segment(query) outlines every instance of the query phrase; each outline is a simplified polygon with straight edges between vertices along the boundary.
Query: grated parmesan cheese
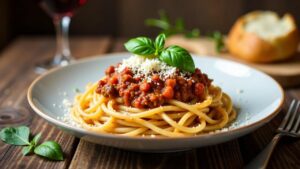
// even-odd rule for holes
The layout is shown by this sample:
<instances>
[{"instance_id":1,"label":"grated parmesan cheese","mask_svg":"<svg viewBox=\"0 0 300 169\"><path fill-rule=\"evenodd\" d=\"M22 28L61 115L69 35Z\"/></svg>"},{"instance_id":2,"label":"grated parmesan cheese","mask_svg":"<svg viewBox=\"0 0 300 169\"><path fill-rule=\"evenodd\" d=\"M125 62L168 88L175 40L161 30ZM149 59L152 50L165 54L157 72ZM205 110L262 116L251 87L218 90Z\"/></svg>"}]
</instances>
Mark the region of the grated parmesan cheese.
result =
<instances>
[{"instance_id":1,"label":"grated parmesan cheese","mask_svg":"<svg viewBox=\"0 0 300 169\"><path fill-rule=\"evenodd\" d=\"M116 68L119 73L123 71L126 67L130 68L133 71L134 77L141 77L145 78L148 82L151 81L151 76L153 72L157 73L160 77L163 80L171 76L175 75L176 71L176 67L170 66L156 58L147 58L136 55L134 55L126 59L124 59L117 69ZM187 72L180 72L180 75L184 77L190 74Z\"/></svg>"},{"instance_id":2,"label":"grated parmesan cheese","mask_svg":"<svg viewBox=\"0 0 300 169\"><path fill-rule=\"evenodd\" d=\"M72 105L71 101L70 101L67 99L63 99L63 101L62 102L65 108L69 108L73 106Z\"/></svg>"}]
</instances>

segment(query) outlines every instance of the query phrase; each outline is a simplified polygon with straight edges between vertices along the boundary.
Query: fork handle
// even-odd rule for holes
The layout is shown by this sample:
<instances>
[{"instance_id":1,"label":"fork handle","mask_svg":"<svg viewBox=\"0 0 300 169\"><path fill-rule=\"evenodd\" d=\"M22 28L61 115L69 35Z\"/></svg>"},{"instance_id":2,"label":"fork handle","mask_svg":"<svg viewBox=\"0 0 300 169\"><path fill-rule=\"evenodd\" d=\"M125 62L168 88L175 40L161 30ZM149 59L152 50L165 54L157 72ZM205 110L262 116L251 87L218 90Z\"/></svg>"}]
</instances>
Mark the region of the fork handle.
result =
<instances>
[{"instance_id":1,"label":"fork handle","mask_svg":"<svg viewBox=\"0 0 300 169\"><path fill-rule=\"evenodd\" d=\"M276 134L278 135L275 135L271 142L268 144L266 148L250 162L245 168L246 169L264 169L266 168L272 153L276 145L280 139L282 135L280 134Z\"/></svg>"}]
</instances>

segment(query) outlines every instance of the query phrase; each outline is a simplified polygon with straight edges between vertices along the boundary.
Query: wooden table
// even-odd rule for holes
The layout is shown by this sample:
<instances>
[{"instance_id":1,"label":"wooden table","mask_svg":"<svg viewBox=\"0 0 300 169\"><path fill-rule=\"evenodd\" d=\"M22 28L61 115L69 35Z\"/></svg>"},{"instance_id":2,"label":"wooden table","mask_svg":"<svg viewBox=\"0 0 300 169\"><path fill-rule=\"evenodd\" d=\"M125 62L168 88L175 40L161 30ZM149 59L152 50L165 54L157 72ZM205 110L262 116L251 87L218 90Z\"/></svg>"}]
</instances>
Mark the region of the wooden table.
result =
<instances>
[{"instance_id":1,"label":"wooden table","mask_svg":"<svg viewBox=\"0 0 300 169\"><path fill-rule=\"evenodd\" d=\"M247 163L268 144L274 135L275 131L281 120L287 110L288 104L293 99L300 99L300 88L296 88L286 89L286 102L281 113L270 122L254 132L238 139L221 144L192 150L183 152L163 154L141 153L126 151L104 146L98 145L81 140L61 131L48 123L34 113L27 103L26 95L27 89L31 82L38 76L34 72L34 67L36 63L53 56L55 47L55 42L53 38L45 37L19 37L4 49L0 56L0 128L7 126L26 125L30 126L32 133L35 134L42 132L42 140L54 140L60 143L62 147L66 157L64 161L58 162L49 161L34 155L24 157L21 152L21 148L5 144L0 141L0 168L22 169L26 168L30 169L41 168L68 168L72 169L97 168L106 168L110 169L121 168L224 168L240 168ZM76 37L71 39L71 49L75 58L82 58L88 56L114 52L124 51L123 46L124 38L98 37ZM285 138L280 141L276 148L268 167L276 169L289 168L300 168L300 140Z\"/></svg>"}]
</instances>

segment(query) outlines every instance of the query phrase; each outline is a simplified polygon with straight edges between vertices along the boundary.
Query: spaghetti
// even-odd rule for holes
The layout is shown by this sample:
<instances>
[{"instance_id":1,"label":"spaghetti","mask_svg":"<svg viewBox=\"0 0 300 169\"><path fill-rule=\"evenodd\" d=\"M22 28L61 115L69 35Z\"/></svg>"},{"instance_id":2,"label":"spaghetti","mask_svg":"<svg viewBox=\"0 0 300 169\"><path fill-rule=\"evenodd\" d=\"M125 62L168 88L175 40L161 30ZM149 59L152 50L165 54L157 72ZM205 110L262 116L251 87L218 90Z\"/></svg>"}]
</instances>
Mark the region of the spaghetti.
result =
<instances>
[{"instance_id":1,"label":"spaghetti","mask_svg":"<svg viewBox=\"0 0 300 169\"><path fill-rule=\"evenodd\" d=\"M76 96L71 112L71 117L84 128L91 131L102 133L110 133L131 136L157 136L176 137L197 135L201 133L222 129L236 118L237 114L233 107L230 97L218 87L212 85L208 86L204 98L201 102L193 103L188 103L174 99L168 99L164 104L157 107L149 108L138 108L124 104L124 99L120 96L115 98L107 97L97 92L98 83L88 84L84 93L81 93Z\"/></svg>"}]
</instances>

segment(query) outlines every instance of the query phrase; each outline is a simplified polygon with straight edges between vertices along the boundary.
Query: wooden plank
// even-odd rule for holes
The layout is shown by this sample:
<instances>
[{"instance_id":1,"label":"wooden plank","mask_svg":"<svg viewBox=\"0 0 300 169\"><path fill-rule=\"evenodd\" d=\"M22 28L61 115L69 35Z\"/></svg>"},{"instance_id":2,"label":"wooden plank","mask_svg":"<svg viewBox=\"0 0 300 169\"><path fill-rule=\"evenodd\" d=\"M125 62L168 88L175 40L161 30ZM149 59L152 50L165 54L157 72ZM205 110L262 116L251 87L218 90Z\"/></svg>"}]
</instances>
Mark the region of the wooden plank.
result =
<instances>
[{"instance_id":1,"label":"wooden plank","mask_svg":"<svg viewBox=\"0 0 300 169\"><path fill-rule=\"evenodd\" d=\"M33 62L40 57L36 57L39 56L46 46L45 47L45 42L41 41L37 41L33 39L30 39L31 43L26 43L29 42L22 38L20 38L14 42L1 54L0 61L0 76L3 80L0 83L0 94L1 96L6 93L8 92L4 90L10 85L15 78L15 77L20 76L20 74L24 69L28 69L28 64L29 64ZM35 50L29 50L32 46L36 46L38 48Z\"/></svg>"},{"instance_id":2,"label":"wooden plank","mask_svg":"<svg viewBox=\"0 0 300 169\"><path fill-rule=\"evenodd\" d=\"M195 155L195 150L188 151L175 153L162 153L158 154L150 153L141 153L122 150L109 147L105 146L97 145L84 141L80 141L80 143L76 152L73 160L69 168L104 168L114 169L125 168L123 169L132 168L150 168L148 169L157 168L184 168L189 167L194 169L198 162L196 161L198 160Z\"/></svg>"},{"instance_id":3,"label":"wooden plank","mask_svg":"<svg viewBox=\"0 0 300 169\"><path fill-rule=\"evenodd\" d=\"M75 153L74 158L71 163L69 169L92 168L107 168L111 169L124 168L194 168L241 168L243 165L243 161L240 150L238 141L234 140L223 144L182 152L174 153L163 153L159 154L149 153L140 153L122 150L105 146L95 144L80 140L80 141ZM124 51L123 43L128 39L121 38L123 39L117 39L114 44L111 52L120 52Z\"/></svg>"},{"instance_id":4,"label":"wooden plank","mask_svg":"<svg viewBox=\"0 0 300 169\"><path fill-rule=\"evenodd\" d=\"M70 169L88 168L107 168L111 169L124 168L189 168L241 168L243 165L242 158L241 154L239 150L239 146L237 141L233 141L218 145L197 149L175 153L163 153L159 154L151 153L142 153L127 151L91 143L81 140L79 144L73 159L70 166Z\"/></svg>"},{"instance_id":5,"label":"wooden plank","mask_svg":"<svg viewBox=\"0 0 300 169\"><path fill-rule=\"evenodd\" d=\"M26 157L22 156L20 149L13 146L8 145L1 142L0 147L1 152L0 159L0 166L4 166L4 168L66 168L70 162L79 140L61 131L49 124L37 115L30 109L25 96L26 96L27 88L31 82L36 76L33 71L36 63L46 58L51 58L54 52L55 42L53 38L20 38L7 50L3 52L1 60L7 64L1 65L0 61L0 71L10 72L12 66L5 66L10 63L14 63L21 54L25 54L17 61L18 65L13 67L15 70L12 75L2 74L4 75L2 81L0 82L0 86L6 91L5 94L0 94L1 105L0 107L19 107L28 111L27 117L22 121L15 119L10 119L11 123L9 124L3 124L8 120L0 120L0 126L26 124L30 123L30 127L33 134L42 133L42 140L55 140L61 144L65 154L66 159L61 162L52 162L41 158L37 156L30 156ZM73 40L71 38L71 49L76 58L81 58L90 55L94 55L103 53L109 48L111 40L107 37L101 38L93 37L90 42L88 37L78 37ZM20 118L20 111L10 112L17 115L10 116L9 118ZM32 123L29 119L32 119Z\"/></svg>"},{"instance_id":6,"label":"wooden plank","mask_svg":"<svg viewBox=\"0 0 300 169\"><path fill-rule=\"evenodd\" d=\"M205 147L198 149L198 159L197 161L200 168L219 168L217 169L225 168L223 169L232 168L242 168L243 166L243 162L242 155L240 151L240 147L238 141L236 140L232 140L234 141L229 141L221 144L207 147Z\"/></svg>"}]
</instances>

